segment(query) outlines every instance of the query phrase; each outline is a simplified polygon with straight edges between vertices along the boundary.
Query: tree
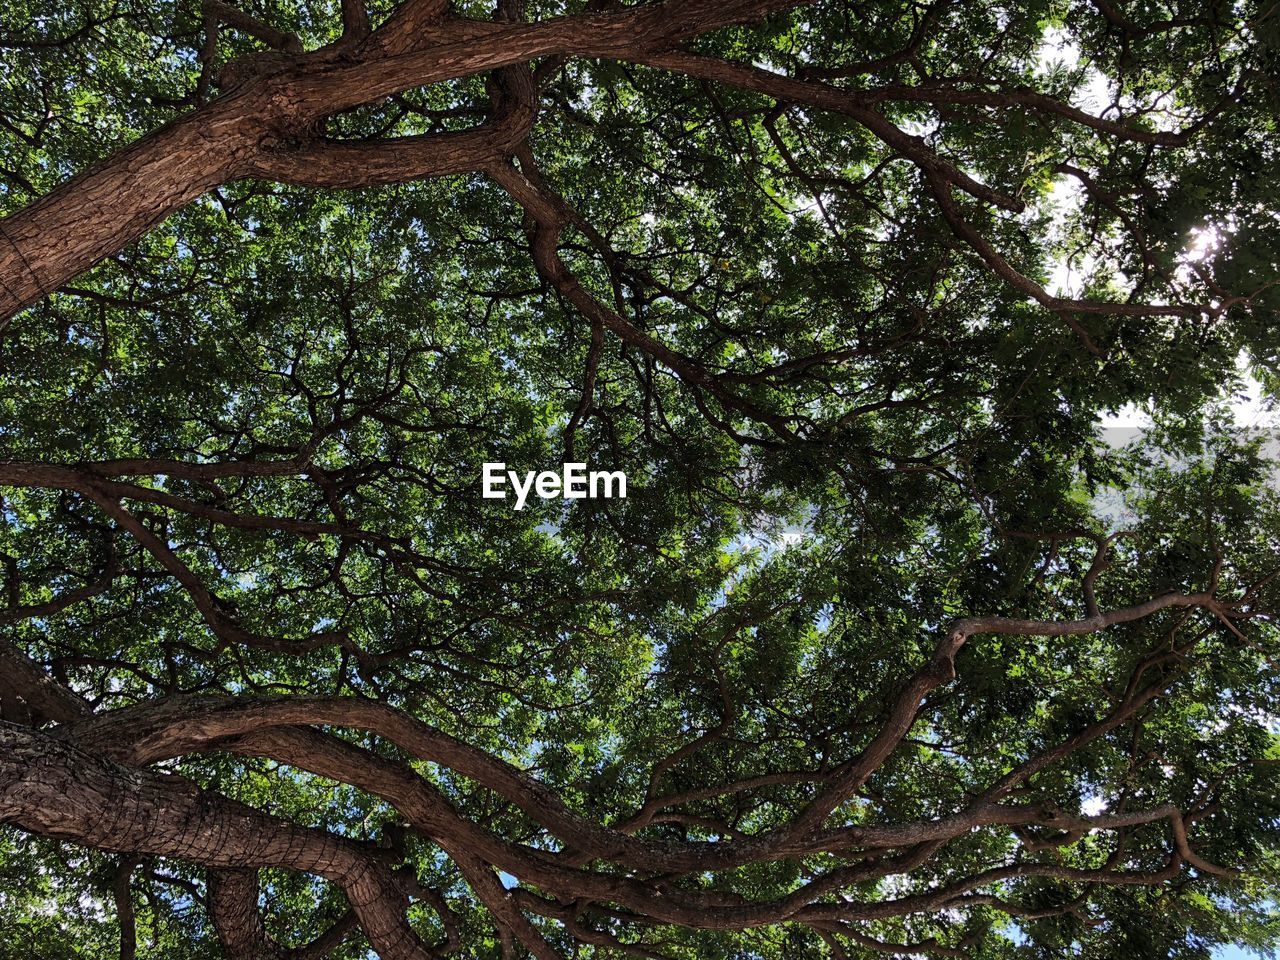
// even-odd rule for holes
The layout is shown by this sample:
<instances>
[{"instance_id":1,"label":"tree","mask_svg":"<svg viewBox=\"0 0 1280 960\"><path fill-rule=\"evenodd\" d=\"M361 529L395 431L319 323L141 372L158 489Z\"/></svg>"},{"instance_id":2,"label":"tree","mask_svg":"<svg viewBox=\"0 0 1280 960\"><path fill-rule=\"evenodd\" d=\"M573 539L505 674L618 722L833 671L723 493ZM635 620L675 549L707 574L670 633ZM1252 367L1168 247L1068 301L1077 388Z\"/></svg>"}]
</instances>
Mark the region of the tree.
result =
<instances>
[{"instance_id":1,"label":"tree","mask_svg":"<svg viewBox=\"0 0 1280 960\"><path fill-rule=\"evenodd\" d=\"M1280 337L1278 7L1259 2L666 0L660 3L371 3L80 0L55 11L20 0L4 8L0 256L4 636L0 641L0 934L38 957L612 957L1204 957L1216 943L1276 947L1280 849L1276 665L1280 513L1265 444L1232 428L1229 399L1250 377L1274 397ZM482 463L526 470L579 461L628 474L627 499L492 501L479 496ZM1154 420L1140 444L1107 443L1098 418L1132 403Z\"/></svg>"}]
</instances>

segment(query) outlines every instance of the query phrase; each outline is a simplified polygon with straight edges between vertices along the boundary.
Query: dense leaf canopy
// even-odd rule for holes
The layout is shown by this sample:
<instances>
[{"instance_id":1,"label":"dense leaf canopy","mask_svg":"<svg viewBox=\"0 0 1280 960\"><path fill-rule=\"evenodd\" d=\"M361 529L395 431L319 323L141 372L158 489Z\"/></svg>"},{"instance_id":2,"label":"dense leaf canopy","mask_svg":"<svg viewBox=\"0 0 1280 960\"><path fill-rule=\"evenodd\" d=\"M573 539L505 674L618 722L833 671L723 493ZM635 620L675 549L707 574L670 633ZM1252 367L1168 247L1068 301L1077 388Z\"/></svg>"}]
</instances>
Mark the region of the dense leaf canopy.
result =
<instances>
[{"instance_id":1,"label":"dense leaf canopy","mask_svg":"<svg viewBox=\"0 0 1280 960\"><path fill-rule=\"evenodd\" d=\"M0 574L0 953L61 957L547 958L1207 957L1216 944L1278 946L1280 501L1265 440L1235 428L1232 399L1251 386L1264 405L1279 387L1280 8L1266 0L973 0L546 2L244 0L11 2L0 11ZM626 499L482 499L481 465L500 461L521 472L579 462L628 475ZM1116 410L1141 410L1152 425L1127 445L1102 430Z\"/></svg>"}]
</instances>

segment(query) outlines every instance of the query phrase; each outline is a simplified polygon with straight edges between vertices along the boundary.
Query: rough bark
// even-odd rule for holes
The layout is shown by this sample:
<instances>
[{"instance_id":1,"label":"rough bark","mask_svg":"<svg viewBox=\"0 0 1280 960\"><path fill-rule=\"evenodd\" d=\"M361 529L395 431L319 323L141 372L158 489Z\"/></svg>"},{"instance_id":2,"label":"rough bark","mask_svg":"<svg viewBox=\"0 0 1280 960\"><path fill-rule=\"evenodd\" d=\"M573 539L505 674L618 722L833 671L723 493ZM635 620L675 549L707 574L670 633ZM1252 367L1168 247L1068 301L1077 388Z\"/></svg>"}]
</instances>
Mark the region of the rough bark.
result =
<instances>
[{"instance_id":1,"label":"rough bark","mask_svg":"<svg viewBox=\"0 0 1280 960\"><path fill-rule=\"evenodd\" d=\"M141 856L172 857L213 868L279 867L315 874L342 887L373 947L384 960L422 960L430 955L407 924L403 911L405 899L376 851L325 832L303 828L202 790L185 779L122 766L52 736L7 723L0 723L0 820L45 836L68 840L102 850ZM227 897L243 904L243 887L233 887Z\"/></svg>"}]
</instances>

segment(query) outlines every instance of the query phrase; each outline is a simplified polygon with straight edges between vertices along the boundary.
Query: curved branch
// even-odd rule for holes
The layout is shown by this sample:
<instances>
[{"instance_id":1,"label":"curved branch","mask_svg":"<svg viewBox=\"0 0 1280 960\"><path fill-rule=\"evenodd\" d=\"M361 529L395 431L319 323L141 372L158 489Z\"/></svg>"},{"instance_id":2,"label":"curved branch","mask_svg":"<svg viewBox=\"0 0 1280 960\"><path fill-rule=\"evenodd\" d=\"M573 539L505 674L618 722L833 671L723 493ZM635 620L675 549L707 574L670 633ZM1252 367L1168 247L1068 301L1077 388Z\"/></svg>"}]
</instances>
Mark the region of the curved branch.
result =
<instances>
[{"instance_id":1,"label":"curved branch","mask_svg":"<svg viewBox=\"0 0 1280 960\"><path fill-rule=\"evenodd\" d=\"M302 827L201 790L185 779L131 769L39 732L0 722L0 820L39 834L67 839L90 847L134 855L175 857L213 868L276 867L315 874L342 886L367 936L383 960L427 960L429 955L409 926L404 914L405 901L390 873L373 852L349 840L315 829Z\"/></svg>"},{"instance_id":2,"label":"curved branch","mask_svg":"<svg viewBox=\"0 0 1280 960\"><path fill-rule=\"evenodd\" d=\"M503 160L528 136L537 114L536 94L527 68L506 68L498 72L502 88L492 119L474 130L370 141L314 141L264 151L252 160L247 171L249 176L297 185L319 188L341 189L399 183L424 178L479 171Z\"/></svg>"},{"instance_id":3,"label":"curved branch","mask_svg":"<svg viewBox=\"0 0 1280 960\"><path fill-rule=\"evenodd\" d=\"M479 22L452 18L423 33L407 53L389 53L378 46L379 30L353 50L341 44L302 55L277 53L268 72L248 77L220 97L148 135L73 178L32 205L0 221L0 323L124 246L214 186L249 175L255 163L287 141L308 139L308 131L324 117L416 87L485 73L550 55L618 57L675 46L694 36L800 4L804 0L672 0L662 4L643 4L608 13L577 14L532 24ZM348 186L354 154L342 153L331 176ZM284 164L282 172L304 178L304 171L286 160L268 158L267 165Z\"/></svg>"}]
</instances>

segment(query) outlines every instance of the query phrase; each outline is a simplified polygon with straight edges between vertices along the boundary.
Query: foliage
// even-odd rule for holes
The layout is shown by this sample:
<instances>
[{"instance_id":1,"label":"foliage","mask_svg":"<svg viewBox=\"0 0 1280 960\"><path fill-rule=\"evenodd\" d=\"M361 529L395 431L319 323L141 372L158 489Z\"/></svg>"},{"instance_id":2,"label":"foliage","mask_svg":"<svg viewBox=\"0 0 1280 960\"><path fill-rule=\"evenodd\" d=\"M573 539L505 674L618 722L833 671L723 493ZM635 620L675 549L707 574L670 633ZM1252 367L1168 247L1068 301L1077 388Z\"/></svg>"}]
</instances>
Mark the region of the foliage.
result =
<instances>
[{"instance_id":1,"label":"foliage","mask_svg":"<svg viewBox=\"0 0 1280 960\"><path fill-rule=\"evenodd\" d=\"M889 753L817 824L833 830L941 823L989 801L1038 812L1027 824L983 822L940 841L820 843L715 869L658 871L587 854L571 865L597 882L621 875L706 909L709 923L647 922L638 901L557 892L490 858L552 949L605 958L629 948L675 958L863 957L897 949L981 957L1203 957L1223 942L1274 950L1280 831L1276 704L1277 498L1267 449L1231 426L1228 400L1256 379L1269 401L1278 381L1277 14L1255 3L873 3L801 6L694 40L702 56L844 90L1020 212L944 183L853 115L625 58L542 57L537 121L511 163L529 196L486 171L342 191L240 178L219 185L13 319L4 333L0 400L6 641L103 714L162 703L315 697L375 700L529 772L580 816L670 848L782 833L890 726L894 707L958 622L982 619ZM198 109L205 21L192 6L84 0L55 11L18 1L3 9L0 210L13 214L155 128ZM221 955L198 861L114 852L7 828L0 849L0 939L48 957L109 956L117 934L113 882L126 858L140 957ZM390 800L268 753L216 742L159 763L205 789L295 823L385 849L456 915L417 897L407 916L428 944L458 923L461 956L498 957L516 940L442 843ZM576 841L504 792L371 731L316 720L314 728L414 773L468 821L511 845L571 862ZM469 76L402 92L331 116L327 135L355 140L463 131L489 112L494 84ZM572 459L628 474L626 500L481 500L481 463L545 470ZM266 933L283 946L306 945L345 915L343 890L310 874L262 866ZM245 9L313 49L337 40L342 20L327 4L274 0ZM1070 632L986 630L997 618L1057 624L1202 592L1221 598ZM1187 863L1167 816L1108 826L1104 818L1167 807L1182 812L1195 856L1229 874ZM1139 444L1109 443L1099 423L1131 405L1155 421ZM851 879L752 923L722 922L736 904L764 907L846 873ZM536 258L537 237L553 230L530 195L558 203L558 272ZM6 721L49 728L31 698L0 683ZM1115 125L1096 128L1020 95L1030 90ZM219 57L250 54L260 42L224 28ZM997 799L992 787L1041 754L1052 758ZM910 902L921 908L839 916L841 906ZM538 1L523 14L536 22L582 10ZM361 957L368 948L357 930L330 956ZM576 288L619 323L609 328L572 298ZM1112 725L1130 686L1150 700Z\"/></svg>"}]
</instances>

